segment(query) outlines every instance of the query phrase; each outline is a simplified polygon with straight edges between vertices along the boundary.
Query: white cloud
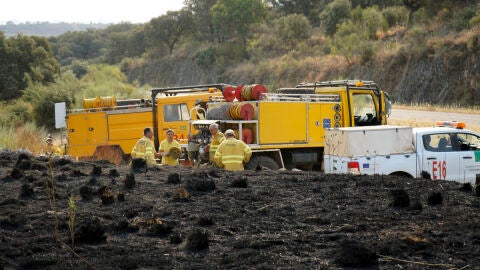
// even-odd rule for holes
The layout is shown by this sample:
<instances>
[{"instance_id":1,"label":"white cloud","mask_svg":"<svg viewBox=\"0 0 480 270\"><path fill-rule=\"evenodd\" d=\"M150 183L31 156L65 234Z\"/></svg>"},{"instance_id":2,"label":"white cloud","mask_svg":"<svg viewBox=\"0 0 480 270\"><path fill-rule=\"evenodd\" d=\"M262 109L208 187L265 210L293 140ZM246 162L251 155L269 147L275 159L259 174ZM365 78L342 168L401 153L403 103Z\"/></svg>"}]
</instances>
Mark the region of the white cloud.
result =
<instances>
[{"instance_id":1,"label":"white cloud","mask_svg":"<svg viewBox=\"0 0 480 270\"><path fill-rule=\"evenodd\" d=\"M118 0L114 1L96 0L78 0L74 1L68 0L7 0L2 3L0 10L0 24L4 24L8 21L12 21L16 23L27 22L67 22L90 23L117 23L121 22L144 23L155 17L161 16L170 10L178 10L184 7L183 0Z\"/></svg>"}]
</instances>

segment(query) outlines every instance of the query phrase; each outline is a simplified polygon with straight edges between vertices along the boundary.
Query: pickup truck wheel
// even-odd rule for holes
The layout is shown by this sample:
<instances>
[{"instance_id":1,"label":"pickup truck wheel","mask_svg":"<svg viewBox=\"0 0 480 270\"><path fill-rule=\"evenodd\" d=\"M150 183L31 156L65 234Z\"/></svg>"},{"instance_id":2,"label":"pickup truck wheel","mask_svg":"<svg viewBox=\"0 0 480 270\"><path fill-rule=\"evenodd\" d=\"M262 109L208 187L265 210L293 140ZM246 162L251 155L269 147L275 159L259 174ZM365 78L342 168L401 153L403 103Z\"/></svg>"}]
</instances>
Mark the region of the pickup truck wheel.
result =
<instances>
[{"instance_id":1,"label":"pickup truck wheel","mask_svg":"<svg viewBox=\"0 0 480 270\"><path fill-rule=\"evenodd\" d=\"M259 167L263 167L267 168L271 170L278 170L279 168L278 164L271 158L270 157L262 156L255 156L257 157L253 157L245 166L245 169L250 170L254 170L258 168Z\"/></svg>"}]
</instances>

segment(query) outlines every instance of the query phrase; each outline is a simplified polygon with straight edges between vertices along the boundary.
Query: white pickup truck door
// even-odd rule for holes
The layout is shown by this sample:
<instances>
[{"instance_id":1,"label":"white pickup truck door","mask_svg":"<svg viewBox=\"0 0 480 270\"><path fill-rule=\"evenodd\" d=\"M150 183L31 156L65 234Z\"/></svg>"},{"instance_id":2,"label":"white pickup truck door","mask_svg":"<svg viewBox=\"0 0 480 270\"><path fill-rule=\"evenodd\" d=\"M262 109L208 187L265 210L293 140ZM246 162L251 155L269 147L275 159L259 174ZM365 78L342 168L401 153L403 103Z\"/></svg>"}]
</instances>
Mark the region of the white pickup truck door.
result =
<instances>
[{"instance_id":1,"label":"white pickup truck door","mask_svg":"<svg viewBox=\"0 0 480 270\"><path fill-rule=\"evenodd\" d=\"M425 148L423 154L423 171L428 172L432 180L448 180L459 181L460 175L460 161L459 152L454 151L451 141L451 135L446 133L439 134L426 134L422 137L429 136L430 140L429 147L426 143L424 138ZM463 172L462 177L463 179Z\"/></svg>"},{"instance_id":2,"label":"white pickup truck door","mask_svg":"<svg viewBox=\"0 0 480 270\"><path fill-rule=\"evenodd\" d=\"M459 155L460 167L460 178L456 181L465 183L469 182L476 185L476 179L480 177L480 151L478 148L480 145L480 138L476 135L468 133L456 133L453 141L456 145L456 150Z\"/></svg>"}]
</instances>

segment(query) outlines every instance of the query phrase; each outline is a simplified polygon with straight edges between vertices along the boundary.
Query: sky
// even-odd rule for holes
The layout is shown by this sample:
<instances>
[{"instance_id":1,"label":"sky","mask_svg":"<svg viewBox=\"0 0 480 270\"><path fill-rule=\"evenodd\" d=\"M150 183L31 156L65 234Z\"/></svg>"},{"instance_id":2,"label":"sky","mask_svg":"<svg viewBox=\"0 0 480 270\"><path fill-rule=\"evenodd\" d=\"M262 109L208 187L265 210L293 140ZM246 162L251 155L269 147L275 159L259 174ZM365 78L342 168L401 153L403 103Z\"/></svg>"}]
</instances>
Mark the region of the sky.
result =
<instances>
[{"instance_id":1,"label":"sky","mask_svg":"<svg viewBox=\"0 0 480 270\"><path fill-rule=\"evenodd\" d=\"M121 22L140 23L144 23L150 21L151 19L162 15L169 11L179 10L184 7L183 0L84 0L3 0L0 9L0 24L6 24L9 20L15 23L36 22L49 22L53 23L57 22L78 23L117 23Z\"/></svg>"}]
</instances>

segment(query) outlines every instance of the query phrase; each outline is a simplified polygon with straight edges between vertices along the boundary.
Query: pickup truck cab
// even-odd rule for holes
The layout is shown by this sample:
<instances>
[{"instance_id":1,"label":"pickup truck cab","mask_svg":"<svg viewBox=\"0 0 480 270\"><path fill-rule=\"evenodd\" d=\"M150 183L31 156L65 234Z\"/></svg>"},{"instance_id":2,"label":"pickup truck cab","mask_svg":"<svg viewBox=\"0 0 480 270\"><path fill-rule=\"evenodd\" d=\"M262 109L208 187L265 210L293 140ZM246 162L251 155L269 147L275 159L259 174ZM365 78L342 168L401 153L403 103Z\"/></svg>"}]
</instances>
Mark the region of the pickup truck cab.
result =
<instances>
[{"instance_id":1,"label":"pickup truck cab","mask_svg":"<svg viewBox=\"0 0 480 270\"><path fill-rule=\"evenodd\" d=\"M436 180L448 180L463 183L480 184L480 134L466 129L446 127L429 127L415 128L399 126L383 126L379 127L362 127L331 129L326 132L326 146L324 155L325 173L340 173L394 175L402 175L417 178L421 177Z\"/></svg>"}]
</instances>

